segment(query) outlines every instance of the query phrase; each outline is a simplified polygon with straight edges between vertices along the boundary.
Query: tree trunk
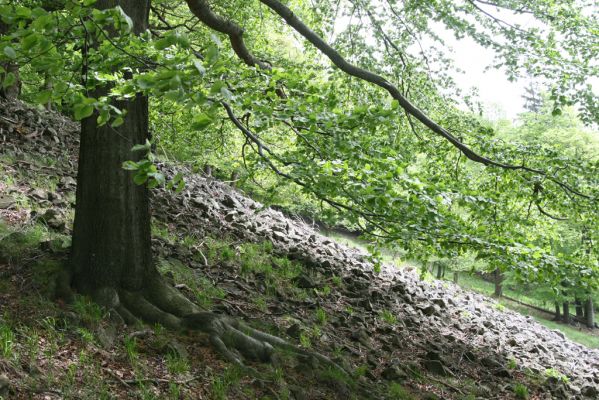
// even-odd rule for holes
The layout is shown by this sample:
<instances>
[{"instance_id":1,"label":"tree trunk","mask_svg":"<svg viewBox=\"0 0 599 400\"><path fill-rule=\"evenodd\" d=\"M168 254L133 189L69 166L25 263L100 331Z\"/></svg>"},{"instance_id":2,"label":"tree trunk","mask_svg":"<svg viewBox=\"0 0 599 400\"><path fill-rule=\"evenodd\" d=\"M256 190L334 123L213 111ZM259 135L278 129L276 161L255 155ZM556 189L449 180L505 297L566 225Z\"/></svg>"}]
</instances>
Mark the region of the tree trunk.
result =
<instances>
[{"instance_id":1,"label":"tree trunk","mask_svg":"<svg viewBox=\"0 0 599 400\"><path fill-rule=\"evenodd\" d=\"M563 309L562 322L569 324L571 323L571 319L569 309L569 303L570 302L567 301L563 302Z\"/></svg>"},{"instance_id":2,"label":"tree trunk","mask_svg":"<svg viewBox=\"0 0 599 400\"><path fill-rule=\"evenodd\" d=\"M453 273L453 282L456 284L458 284L459 276L459 272L455 271Z\"/></svg>"},{"instance_id":3,"label":"tree trunk","mask_svg":"<svg viewBox=\"0 0 599 400\"><path fill-rule=\"evenodd\" d=\"M443 277L443 268L444 268L442 263L437 263L437 273L436 278L438 279L442 279Z\"/></svg>"},{"instance_id":4,"label":"tree trunk","mask_svg":"<svg viewBox=\"0 0 599 400\"><path fill-rule=\"evenodd\" d=\"M585 314L586 326L591 329L595 328L594 315L594 307L592 298L589 297L585 303Z\"/></svg>"},{"instance_id":5,"label":"tree trunk","mask_svg":"<svg viewBox=\"0 0 599 400\"><path fill-rule=\"evenodd\" d=\"M581 319L581 321L584 317L584 310L582 301L578 298L575 298L576 311L576 315L577 319Z\"/></svg>"},{"instance_id":6,"label":"tree trunk","mask_svg":"<svg viewBox=\"0 0 599 400\"><path fill-rule=\"evenodd\" d=\"M239 174L237 171L233 171L231 174L230 181L230 186L235 187L236 187L238 179L239 179Z\"/></svg>"},{"instance_id":7,"label":"tree trunk","mask_svg":"<svg viewBox=\"0 0 599 400\"><path fill-rule=\"evenodd\" d=\"M559 302L555 302L555 315L553 320L556 321L560 321L561 319L561 309L560 304Z\"/></svg>"},{"instance_id":8,"label":"tree trunk","mask_svg":"<svg viewBox=\"0 0 599 400\"><path fill-rule=\"evenodd\" d=\"M44 79L44 90L52 90L53 86L52 76L47 72L46 73ZM50 98L47 103L44 106L46 110L51 111L52 109L52 101Z\"/></svg>"},{"instance_id":9,"label":"tree trunk","mask_svg":"<svg viewBox=\"0 0 599 400\"><path fill-rule=\"evenodd\" d=\"M211 164L205 163L203 167L203 173L205 177L212 177L213 168Z\"/></svg>"},{"instance_id":10,"label":"tree trunk","mask_svg":"<svg viewBox=\"0 0 599 400\"><path fill-rule=\"evenodd\" d=\"M109 125L97 126L97 113L83 120L81 124L81 136L77 182L76 203L71 262L74 285L80 290L91 295L96 289L107 287L141 290L144 280L153 269L151 251L149 197L148 189L143 185L134 184L131 171L124 170L121 166L124 161L137 158L130 148L136 144L143 144L148 137L148 99L144 96L138 95L131 100L114 102L115 106L127 112L123 125L114 128ZM105 9L119 5L133 21L135 34L147 29L149 6L149 1L122 0L118 1L101 0L96 3L96 8ZM103 88L90 95L96 97L106 94L108 88Z\"/></svg>"},{"instance_id":11,"label":"tree trunk","mask_svg":"<svg viewBox=\"0 0 599 400\"><path fill-rule=\"evenodd\" d=\"M494 272L494 282L495 284L494 297L502 297L503 293L503 288L502 284L503 280L503 276L499 268L496 268Z\"/></svg>"},{"instance_id":12,"label":"tree trunk","mask_svg":"<svg viewBox=\"0 0 599 400\"><path fill-rule=\"evenodd\" d=\"M4 70L4 72L0 73L0 97L7 99L15 99L19 96L20 92L21 85L19 75L19 68L17 63L11 62L4 62L0 64L0 65ZM0 35L4 35L8 33L8 25L2 22L0 18ZM5 80L9 74L13 75L15 79L14 83L6 87L4 85Z\"/></svg>"}]
</instances>

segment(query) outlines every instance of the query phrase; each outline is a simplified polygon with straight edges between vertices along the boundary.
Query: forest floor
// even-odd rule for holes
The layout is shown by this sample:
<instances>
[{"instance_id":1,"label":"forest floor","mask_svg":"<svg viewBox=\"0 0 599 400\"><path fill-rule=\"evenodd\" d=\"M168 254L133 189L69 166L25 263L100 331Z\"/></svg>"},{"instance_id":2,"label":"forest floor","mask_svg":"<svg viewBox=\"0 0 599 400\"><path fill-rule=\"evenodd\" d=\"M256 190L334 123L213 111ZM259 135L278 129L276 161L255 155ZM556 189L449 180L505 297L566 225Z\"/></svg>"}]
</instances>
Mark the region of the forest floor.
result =
<instances>
[{"instance_id":1,"label":"forest floor","mask_svg":"<svg viewBox=\"0 0 599 400\"><path fill-rule=\"evenodd\" d=\"M204 336L169 331L157 326L119 326L106 311L79 295L72 305L53 300L53 277L68 257L73 214L78 126L57 114L40 112L17 102L0 105L0 397L22 399L363 399L590 399L599 397L599 353L569 341L561 333L546 329L529 319L505 309L498 303L445 282L421 281L416 273L387 266L376 274L366 255L322 237L305 226L259 204L226 185L186 172L187 188L180 194L157 189L153 196L153 250L159 270L176 287L202 307L240 317L254 327L282 337L299 346L327 355L350 373L346 377L312 360L307 364L288 354L281 354L273 365L251 364L264 373L264 378L251 377L220 358ZM162 166L165 173L172 175L172 166Z\"/></svg>"}]
</instances>

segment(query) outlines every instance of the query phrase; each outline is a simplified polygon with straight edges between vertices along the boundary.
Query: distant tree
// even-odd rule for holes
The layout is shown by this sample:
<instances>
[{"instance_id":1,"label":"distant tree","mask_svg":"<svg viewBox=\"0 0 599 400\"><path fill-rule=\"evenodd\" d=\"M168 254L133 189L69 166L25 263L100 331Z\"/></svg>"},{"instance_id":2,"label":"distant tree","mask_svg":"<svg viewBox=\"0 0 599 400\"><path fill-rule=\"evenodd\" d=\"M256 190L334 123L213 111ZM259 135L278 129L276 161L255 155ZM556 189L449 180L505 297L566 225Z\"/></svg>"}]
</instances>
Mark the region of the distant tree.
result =
<instances>
[{"instance_id":1,"label":"distant tree","mask_svg":"<svg viewBox=\"0 0 599 400\"><path fill-rule=\"evenodd\" d=\"M534 113L540 113L542 109L544 103L540 88L536 83L530 82L528 86L525 89L525 94L522 96L525 101L524 108L528 111Z\"/></svg>"}]
</instances>

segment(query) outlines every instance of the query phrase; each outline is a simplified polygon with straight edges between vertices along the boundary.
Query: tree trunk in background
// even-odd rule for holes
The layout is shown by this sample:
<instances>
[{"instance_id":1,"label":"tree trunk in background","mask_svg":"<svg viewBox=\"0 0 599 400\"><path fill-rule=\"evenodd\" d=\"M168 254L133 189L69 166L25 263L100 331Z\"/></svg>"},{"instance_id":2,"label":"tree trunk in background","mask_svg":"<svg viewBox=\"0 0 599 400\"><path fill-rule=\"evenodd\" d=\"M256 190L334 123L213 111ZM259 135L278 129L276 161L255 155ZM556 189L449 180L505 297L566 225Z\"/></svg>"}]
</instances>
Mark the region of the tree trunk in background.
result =
<instances>
[{"instance_id":1,"label":"tree trunk in background","mask_svg":"<svg viewBox=\"0 0 599 400\"><path fill-rule=\"evenodd\" d=\"M438 279L442 279L443 277L443 270L444 268L442 263L437 263L437 273L436 278Z\"/></svg>"},{"instance_id":2,"label":"tree trunk in background","mask_svg":"<svg viewBox=\"0 0 599 400\"><path fill-rule=\"evenodd\" d=\"M458 284L459 276L459 272L453 272L453 282L456 284Z\"/></svg>"},{"instance_id":3,"label":"tree trunk in background","mask_svg":"<svg viewBox=\"0 0 599 400\"><path fill-rule=\"evenodd\" d=\"M131 171L124 170L121 166L124 161L137 158L130 150L136 144L143 144L148 136L148 98L138 95L131 100L115 102L115 106L127 112L124 123L115 129L109 125L97 126L97 113L83 120L81 126L81 137L77 180L76 203L71 260L74 286L84 293L91 293L103 287L120 287L130 290L139 290L147 276L154 270L151 253L149 195L147 187L134 184ZM115 1L101 0L96 3L96 8L105 9L119 5L134 22L134 32L138 34L147 28L149 11L149 1L125 0ZM104 88L89 95L95 97L106 93L108 89Z\"/></svg>"},{"instance_id":4,"label":"tree trunk in background","mask_svg":"<svg viewBox=\"0 0 599 400\"><path fill-rule=\"evenodd\" d=\"M553 320L556 321L560 321L561 319L561 308L559 303L557 302L555 302L555 315Z\"/></svg>"},{"instance_id":5,"label":"tree trunk in background","mask_svg":"<svg viewBox=\"0 0 599 400\"><path fill-rule=\"evenodd\" d=\"M569 324L571 323L571 319L569 309L569 302L565 301L564 303L563 301L563 309L562 322Z\"/></svg>"},{"instance_id":6,"label":"tree trunk in background","mask_svg":"<svg viewBox=\"0 0 599 400\"><path fill-rule=\"evenodd\" d=\"M494 272L494 282L495 284L494 297L502 297L503 293L503 288L502 284L503 280L503 276L498 267Z\"/></svg>"},{"instance_id":7,"label":"tree trunk in background","mask_svg":"<svg viewBox=\"0 0 599 400\"><path fill-rule=\"evenodd\" d=\"M591 329L595 327L594 314L594 307L592 298L589 297L585 303L585 314L586 326Z\"/></svg>"},{"instance_id":8,"label":"tree trunk in background","mask_svg":"<svg viewBox=\"0 0 599 400\"><path fill-rule=\"evenodd\" d=\"M579 298L575 298L576 310L576 317L579 319L583 319L584 317L584 311L583 304Z\"/></svg>"},{"instance_id":9,"label":"tree trunk in background","mask_svg":"<svg viewBox=\"0 0 599 400\"><path fill-rule=\"evenodd\" d=\"M49 73L46 73L44 79L44 90L52 90L53 86L52 77ZM46 110L51 111L52 109L52 100L50 99L44 106Z\"/></svg>"},{"instance_id":10,"label":"tree trunk in background","mask_svg":"<svg viewBox=\"0 0 599 400\"><path fill-rule=\"evenodd\" d=\"M5 63L0 63L0 65L4 70L6 72L0 73L0 97L7 99L15 99L19 97L21 87L19 75L19 69L18 64L11 62L3 62ZM15 79L14 83L4 88L4 81L9 74L14 75ZM0 20L0 35L8 34L8 26Z\"/></svg>"},{"instance_id":11,"label":"tree trunk in background","mask_svg":"<svg viewBox=\"0 0 599 400\"><path fill-rule=\"evenodd\" d=\"M237 171L233 171L231 174L230 181L230 186L235 187L236 187L238 179L239 179L239 174Z\"/></svg>"}]
</instances>

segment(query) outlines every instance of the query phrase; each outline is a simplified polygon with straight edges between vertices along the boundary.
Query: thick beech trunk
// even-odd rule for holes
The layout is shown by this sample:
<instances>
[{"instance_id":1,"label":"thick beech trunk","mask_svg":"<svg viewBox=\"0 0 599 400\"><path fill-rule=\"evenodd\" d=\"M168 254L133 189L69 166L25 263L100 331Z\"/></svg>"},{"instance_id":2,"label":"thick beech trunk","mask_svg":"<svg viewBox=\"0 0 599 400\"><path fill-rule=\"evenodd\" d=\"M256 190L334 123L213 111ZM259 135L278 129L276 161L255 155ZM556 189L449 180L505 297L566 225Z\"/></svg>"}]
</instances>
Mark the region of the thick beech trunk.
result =
<instances>
[{"instance_id":1,"label":"thick beech trunk","mask_svg":"<svg viewBox=\"0 0 599 400\"><path fill-rule=\"evenodd\" d=\"M113 105L127 112L123 125L114 128L109 125L97 126L97 114L82 120L77 184L75 216L71 262L75 286L82 291L91 293L96 289L104 287L123 288L129 290L141 290L145 278L153 271L151 254L149 196L147 187L134 184L131 172L121 168L122 162L135 158L135 154L131 152L131 147L137 144L143 144L148 136L148 99L141 94L130 100L117 102ZM116 1L101 0L96 3L96 7L103 9L120 5L126 14L133 19L135 33L143 32L147 27L149 7L149 1L126 0ZM106 93L105 87L89 95L96 97Z\"/></svg>"}]
</instances>

